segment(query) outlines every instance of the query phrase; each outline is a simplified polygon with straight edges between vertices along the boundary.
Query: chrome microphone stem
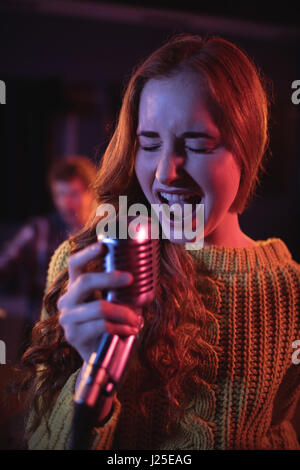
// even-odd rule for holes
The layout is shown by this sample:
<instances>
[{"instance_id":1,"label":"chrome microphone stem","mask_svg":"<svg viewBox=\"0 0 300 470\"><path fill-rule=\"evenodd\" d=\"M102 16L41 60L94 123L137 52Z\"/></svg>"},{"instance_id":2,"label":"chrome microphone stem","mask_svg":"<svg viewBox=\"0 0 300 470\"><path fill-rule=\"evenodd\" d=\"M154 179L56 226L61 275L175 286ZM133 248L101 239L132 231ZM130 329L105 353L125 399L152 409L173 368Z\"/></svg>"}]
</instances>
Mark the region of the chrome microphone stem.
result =
<instances>
[{"instance_id":1,"label":"chrome microphone stem","mask_svg":"<svg viewBox=\"0 0 300 470\"><path fill-rule=\"evenodd\" d=\"M120 339L116 352L114 356L110 365L110 376L114 384L118 387L122 380L124 376L125 369L127 364L134 345L136 339L135 335L131 335L125 339Z\"/></svg>"},{"instance_id":2,"label":"chrome microphone stem","mask_svg":"<svg viewBox=\"0 0 300 470\"><path fill-rule=\"evenodd\" d=\"M110 397L122 381L127 364L135 342L135 335L130 335L129 337L122 339L117 335L113 335L110 339L110 344L104 358L102 359L100 368L97 359L97 353L92 353L86 369L80 382L73 401L78 404L84 403L90 407L97 407L97 401L98 397L101 393Z\"/></svg>"},{"instance_id":3,"label":"chrome microphone stem","mask_svg":"<svg viewBox=\"0 0 300 470\"><path fill-rule=\"evenodd\" d=\"M96 406L97 398L97 393L99 394L106 385L110 378L110 373L109 371L111 362L119 342L119 336L113 335L105 334L101 342L97 352L92 353L77 390L74 397L75 403L79 404L84 403L90 407Z\"/></svg>"}]
</instances>

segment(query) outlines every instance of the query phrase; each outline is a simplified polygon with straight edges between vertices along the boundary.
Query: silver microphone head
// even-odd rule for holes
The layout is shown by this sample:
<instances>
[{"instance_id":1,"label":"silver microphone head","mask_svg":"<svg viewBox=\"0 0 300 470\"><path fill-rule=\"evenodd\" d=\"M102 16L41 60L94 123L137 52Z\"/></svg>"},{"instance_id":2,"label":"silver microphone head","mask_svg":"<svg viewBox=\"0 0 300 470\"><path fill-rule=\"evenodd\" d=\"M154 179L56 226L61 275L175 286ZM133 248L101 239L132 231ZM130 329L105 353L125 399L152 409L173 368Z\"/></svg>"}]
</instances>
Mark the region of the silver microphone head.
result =
<instances>
[{"instance_id":1,"label":"silver microphone head","mask_svg":"<svg viewBox=\"0 0 300 470\"><path fill-rule=\"evenodd\" d=\"M142 216L130 217L123 218L117 219L117 229L121 222L127 224L127 229L132 222L136 221L133 225L136 229L133 239L127 231L127 238L114 238L106 236L97 238L107 247L107 252L104 257L104 263L103 267L105 272L110 272L114 270L129 271L133 276L133 281L130 285L120 288L108 291L105 299L112 302L127 304L134 307L141 307L152 302L155 297L155 292L158 281L159 271L159 243L157 238L151 238L151 218ZM133 234L131 229L131 235Z\"/></svg>"}]
</instances>

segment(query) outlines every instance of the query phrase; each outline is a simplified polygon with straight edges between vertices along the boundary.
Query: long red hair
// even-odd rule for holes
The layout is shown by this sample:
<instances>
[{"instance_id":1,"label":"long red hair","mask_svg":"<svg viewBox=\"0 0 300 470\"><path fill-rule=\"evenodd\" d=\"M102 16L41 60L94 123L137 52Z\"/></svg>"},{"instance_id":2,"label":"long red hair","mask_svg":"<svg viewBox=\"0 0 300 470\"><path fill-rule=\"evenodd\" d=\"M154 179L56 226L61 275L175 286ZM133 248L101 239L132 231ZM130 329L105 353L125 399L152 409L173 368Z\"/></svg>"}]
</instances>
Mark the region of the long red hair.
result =
<instances>
[{"instance_id":1,"label":"long red hair","mask_svg":"<svg viewBox=\"0 0 300 470\"><path fill-rule=\"evenodd\" d=\"M183 67L188 67L199 73L199 86L205 86L208 107L221 133L224 142L236 157L241 167L241 178L239 190L231 208L234 212L242 212L254 192L267 144L268 101L261 75L252 61L235 45L221 38L213 37L204 39L195 35L180 35L172 38L147 58L133 73L125 92L117 126L100 163L94 185L97 203L111 203L118 209L118 196L127 195L129 204L139 202L150 208L137 180L134 169L137 144L136 134L140 94L146 82L153 78L170 76ZM197 389L204 386L211 390L216 377L218 358L218 327L217 316L205 308L201 292L201 284L204 273L198 273L191 254L182 246L161 238L160 243L161 277L160 286L155 301L144 310L145 324L138 344L138 359L151 378L140 391L140 408L145 412L145 398L154 386L163 388L169 398L169 423L180 418L187 408ZM57 299L66 289L68 277L66 268L50 287L44 298L44 305L49 318L37 323L33 331L32 344L22 358L23 388L30 386L28 401L31 411L35 410L32 431L38 426L42 416L48 413L57 395L71 373L81 366L82 361L78 354L65 340L63 331L58 321ZM96 226L99 219L92 213L90 219L80 232L69 239L72 254L96 241ZM95 264L89 269L97 269Z\"/></svg>"}]
</instances>

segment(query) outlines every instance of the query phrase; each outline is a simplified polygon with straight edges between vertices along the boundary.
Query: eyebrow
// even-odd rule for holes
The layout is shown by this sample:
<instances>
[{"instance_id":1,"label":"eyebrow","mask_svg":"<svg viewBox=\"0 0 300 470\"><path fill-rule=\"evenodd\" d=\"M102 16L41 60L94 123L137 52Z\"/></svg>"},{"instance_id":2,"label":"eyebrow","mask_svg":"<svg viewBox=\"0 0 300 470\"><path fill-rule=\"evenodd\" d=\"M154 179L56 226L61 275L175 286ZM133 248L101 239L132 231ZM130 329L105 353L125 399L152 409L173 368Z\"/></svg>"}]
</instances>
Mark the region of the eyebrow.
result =
<instances>
[{"instance_id":1,"label":"eyebrow","mask_svg":"<svg viewBox=\"0 0 300 470\"><path fill-rule=\"evenodd\" d=\"M190 132L185 132L179 137L186 138L191 138L189 139L198 138L202 138L213 139L215 138L211 135L205 132L198 132L188 131ZM142 131L137 134L138 136L142 136L150 138L158 138L160 137L158 133L153 131Z\"/></svg>"}]
</instances>

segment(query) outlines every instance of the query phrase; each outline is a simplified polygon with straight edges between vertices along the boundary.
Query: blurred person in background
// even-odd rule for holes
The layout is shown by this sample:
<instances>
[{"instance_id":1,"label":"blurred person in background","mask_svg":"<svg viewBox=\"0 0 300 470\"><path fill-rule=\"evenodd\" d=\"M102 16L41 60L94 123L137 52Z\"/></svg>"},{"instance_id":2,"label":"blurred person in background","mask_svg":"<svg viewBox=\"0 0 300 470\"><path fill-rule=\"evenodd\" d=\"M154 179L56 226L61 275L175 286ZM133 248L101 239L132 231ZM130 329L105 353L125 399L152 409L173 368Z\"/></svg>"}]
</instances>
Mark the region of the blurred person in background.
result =
<instances>
[{"instance_id":1,"label":"blurred person in background","mask_svg":"<svg viewBox=\"0 0 300 470\"><path fill-rule=\"evenodd\" d=\"M20 342L19 354L21 354L26 346L33 325L39 317L46 279L48 264L55 250L68 236L73 235L83 227L93 207L93 193L90 187L95 175L95 166L89 158L81 155L76 155L63 158L53 164L47 176L47 181L54 205L54 211L43 216L32 216L11 240L6 242L0 253L0 279L2 286L1 291L2 295L23 295L26 299L26 311L24 315L24 325Z\"/></svg>"}]
</instances>

